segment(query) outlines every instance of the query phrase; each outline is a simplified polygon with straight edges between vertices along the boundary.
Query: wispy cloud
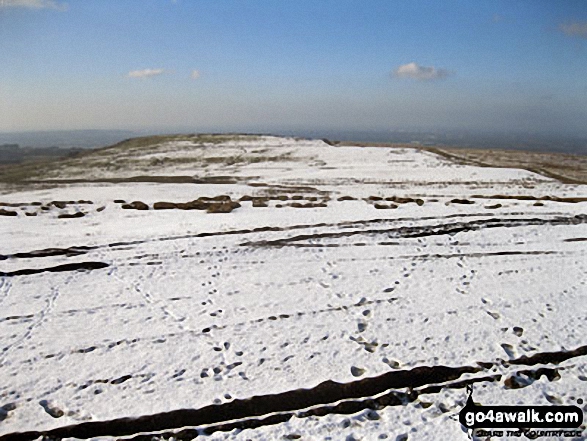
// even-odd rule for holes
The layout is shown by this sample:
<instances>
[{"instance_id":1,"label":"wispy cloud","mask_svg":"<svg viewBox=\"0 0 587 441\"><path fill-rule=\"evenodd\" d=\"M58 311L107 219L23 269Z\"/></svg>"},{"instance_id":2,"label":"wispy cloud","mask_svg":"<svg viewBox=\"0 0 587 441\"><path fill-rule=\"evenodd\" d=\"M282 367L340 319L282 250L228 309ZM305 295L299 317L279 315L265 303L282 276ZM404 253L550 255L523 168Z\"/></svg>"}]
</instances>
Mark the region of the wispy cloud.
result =
<instances>
[{"instance_id":1,"label":"wispy cloud","mask_svg":"<svg viewBox=\"0 0 587 441\"><path fill-rule=\"evenodd\" d=\"M55 10L64 11L68 9L67 3L53 0L0 0L0 8L4 8L17 7L33 9L51 9Z\"/></svg>"},{"instance_id":2,"label":"wispy cloud","mask_svg":"<svg viewBox=\"0 0 587 441\"><path fill-rule=\"evenodd\" d=\"M401 65L393 71L393 75L398 78L414 79L422 81L428 81L442 79L451 75L451 72L447 70L433 67L421 66L414 62L403 65Z\"/></svg>"},{"instance_id":3,"label":"wispy cloud","mask_svg":"<svg viewBox=\"0 0 587 441\"><path fill-rule=\"evenodd\" d=\"M161 75L166 72L165 71L164 69L145 69L141 70L138 70L130 71L127 76L130 78L147 78L155 76Z\"/></svg>"},{"instance_id":4,"label":"wispy cloud","mask_svg":"<svg viewBox=\"0 0 587 441\"><path fill-rule=\"evenodd\" d=\"M561 23L558 28L565 34L569 36L587 38L587 21L582 22L574 21L576 22Z\"/></svg>"},{"instance_id":5,"label":"wispy cloud","mask_svg":"<svg viewBox=\"0 0 587 441\"><path fill-rule=\"evenodd\" d=\"M201 75L199 70L192 70L190 77L191 79L195 80L201 77L199 76Z\"/></svg>"},{"instance_id":6,"label":"wispy cloud","mask_svg":"<svg viewBox=\"0 0 587 441\"><path fill-rule=\"evenodd\" d=\"M504 20L504 17L502 15L498 14L494 14L492 20L495 24L496 23L500 22Z\"/></svg>"}]
</instances>

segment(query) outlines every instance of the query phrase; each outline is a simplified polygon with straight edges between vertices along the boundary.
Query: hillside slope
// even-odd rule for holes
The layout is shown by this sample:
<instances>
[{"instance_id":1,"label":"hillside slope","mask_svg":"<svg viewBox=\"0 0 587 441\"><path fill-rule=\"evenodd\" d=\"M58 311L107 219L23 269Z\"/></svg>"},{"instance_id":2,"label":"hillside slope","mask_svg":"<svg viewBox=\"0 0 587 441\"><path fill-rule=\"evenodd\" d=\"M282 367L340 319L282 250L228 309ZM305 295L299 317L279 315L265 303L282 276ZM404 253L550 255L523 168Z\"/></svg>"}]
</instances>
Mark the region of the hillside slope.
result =
<instances>
[{"instance_id":1,"label":"hillside slope","mask_svg":"<svg viewBox=\"0 0 587 441\"><path fill-rule=\"evenodd\" d=\"M581 405L587 379L586 287L587 193L585 185L567 183L522 169L469 166L421 149L330 145L322 141L247 135L179 135L132 140L60 163L10 171L0 193L0 439L35 439L40 436L97 438L125 436L188 439L205 434L214 439L468 439L457 417L467 398L465 385L475 385L474 400L484 404Z\"/></svg>"}]
</instances>

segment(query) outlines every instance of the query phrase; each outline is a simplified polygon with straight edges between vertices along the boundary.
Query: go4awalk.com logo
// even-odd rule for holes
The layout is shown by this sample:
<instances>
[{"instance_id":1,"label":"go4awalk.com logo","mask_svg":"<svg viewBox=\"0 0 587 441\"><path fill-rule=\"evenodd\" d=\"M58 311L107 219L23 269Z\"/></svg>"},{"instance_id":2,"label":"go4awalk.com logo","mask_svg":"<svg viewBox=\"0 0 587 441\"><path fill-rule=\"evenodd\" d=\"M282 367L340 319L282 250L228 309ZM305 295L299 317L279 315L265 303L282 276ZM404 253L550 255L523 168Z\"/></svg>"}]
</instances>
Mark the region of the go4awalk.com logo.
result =
<instances>
[{"instance_id":1,"label":"go4awalk.com logo","mask_svg":"<svg viewBox=\"0 0 587 441\"><path fill-rule=\"evenodd\" d=\"M461 424L469 429L477 429L474 433L478 436L511 436L518 437L524 435L528 438L537 438L543 436L574 437L582 436L579 428L583 421L583 412L578 406L486 406L474 404L472 397L472 387L468 386L469 397L465 406L459 413L459 420ZM511 429L509 430L482 430L480 429ZM538 429L550 429L548 430L536 430Z\"/></svg>"}]
</instances>

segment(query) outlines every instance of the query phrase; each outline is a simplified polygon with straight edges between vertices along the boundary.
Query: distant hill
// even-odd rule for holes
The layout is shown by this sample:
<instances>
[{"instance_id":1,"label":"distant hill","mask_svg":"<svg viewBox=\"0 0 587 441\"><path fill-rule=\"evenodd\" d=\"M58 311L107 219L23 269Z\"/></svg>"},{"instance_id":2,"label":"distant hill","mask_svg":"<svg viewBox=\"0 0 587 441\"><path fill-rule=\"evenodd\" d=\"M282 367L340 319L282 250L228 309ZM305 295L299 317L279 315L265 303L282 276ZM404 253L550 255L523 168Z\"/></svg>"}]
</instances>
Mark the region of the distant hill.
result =
<instances>
[{"instance_id":1,"label":"distant hill","mask_svg":"<svg viewBox=\"0 0 587 441\"><path fill-rule=\"evenodd\" d=\"M305 130L255 128L255 130L238 130L234 133L269 133L279 136L288 136L318 139L326 138L331 140L368 143L392 143L411 144L415 146L472 148L477 149L505 149L510 150L587 155L587 137L563 137L552 134L477 132L461 130L354 130L337 129ZM169 133L226 133L226 130L209 130L177 129L163 131L145 130L138 131L120 130L35 131L25 132L0 133L0 144L18 144L22 148L45 148L49 147L90 149L116 144L124 140L141 136Z\"/></svg>"},{"instance_id":2,"label":"distant hill","mask_svg":"<svg viewBox=\"0 0 587 441\"><path fill-rule=\"evenodd\" d=\"M42 131L20 132L12 132L0 133L0 145L5 144L17 144L22 147L43 148L51 147L68 148L93 148L107 146L121 141L125 139L138 136L136 132L119 130L77 130L75 131Z\"/></svg>"}]
</instances>

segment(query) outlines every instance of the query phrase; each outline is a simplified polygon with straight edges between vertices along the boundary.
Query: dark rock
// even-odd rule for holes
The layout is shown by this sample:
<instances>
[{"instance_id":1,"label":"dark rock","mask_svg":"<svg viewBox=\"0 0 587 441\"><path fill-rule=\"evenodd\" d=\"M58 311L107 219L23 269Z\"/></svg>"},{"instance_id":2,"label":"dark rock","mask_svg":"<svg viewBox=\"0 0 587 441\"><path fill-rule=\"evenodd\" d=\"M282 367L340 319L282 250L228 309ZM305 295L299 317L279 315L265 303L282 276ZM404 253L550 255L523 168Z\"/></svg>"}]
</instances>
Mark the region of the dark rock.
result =
<instances>
[{"instance_id":1,"label":"dark rock","mask_svg":"<svg viewBox=\"0 0 587 441\"><path fill-rule=\"evenodd\" d=\"M177 204L176 203L168 202L156 202L155 204L154 202L153 208L156 210L175 209L177 208Z\"/></svg>"},{"instance_id":2,"label":"dark rock","mask_svg":"<svg viewBox=\"0 0 587 441\"><path fill-rule=\"evenodd\" d=\"M134 201L129 204L126 204L122 205L122 208L125 209L147 210L149 209L148 205L140 201Z\"/></svg>"},{"instance_id":3,"label":"dark rock","mask_svg":"<svg viewBox=\"0 0 587 441\"><path fill-rule=\"evenodd\" d=\"M218 195L220 196L208 197L203 197L197 198L200 200L206 202L227 202L231 201L231 200L230 196L226 195Z\"/></svg>"},{"instance_id":4,"label":"dark rock","mask_svg":"<svg viewBox=\"0 0 587 441\"><path fill-rule=\"evenodd\" d=\"M64 201L53 201L49 204L58 208L63 209L67 207L68 202Z\"/></svg>"},{"instance_id":5,"label":"dark rock","mask_svg":"<svg viewBox=\"0 0 587 441\"><path fill-rule=\"evenodd\" d=\"M375 203L374 206L377 209L394 209L398 208L398 206L394 204L390 204L388 205Z\"/></svg>"},{"instance_id":6,"label":"dark rock","mask_svg":"<svg viewBox=\"0 0 587 441\"><path fill-rule=\"evenodd\" d=\"M196 200L194 200L189 202L183 203L179 203L175 204L178 209L187 210L205 210L208 208L209 204L208 202L203 201L200 199Z\"/></svg>"},{"instance_id":7,"label":"dark rock","mask_svg":"<svg viewBox=\"0 0 587 441\"><path fill-rule=\"evenodd\" d=\"M454 204L473 204L476 202L466 199L452 199L450 202Z\"/></svg>"},{"instance_id":8,"label":"dark rock","mask_svg":"<svg viewBox=\"0 0 587 441\"><path fill-rule=\"evenodd\" d=\"M81 212L76 212L72 214L66 214L68 213L58 215L58 218L62 219L63 218L77 218L84 217L85 215L85 213Z\"/></svg>"},{"instance_id":9,"label":"dark rock","mask_svg":"<svg viewBox=\"0 0 587 441\"><path fill-rule=\"evenodd\" d=\"M209 213L229 213L235 209L241 207L240 203L233 201L229 201L231 202L212 203L207 207L206 211Z\"/></svg>"}]
</instances>

